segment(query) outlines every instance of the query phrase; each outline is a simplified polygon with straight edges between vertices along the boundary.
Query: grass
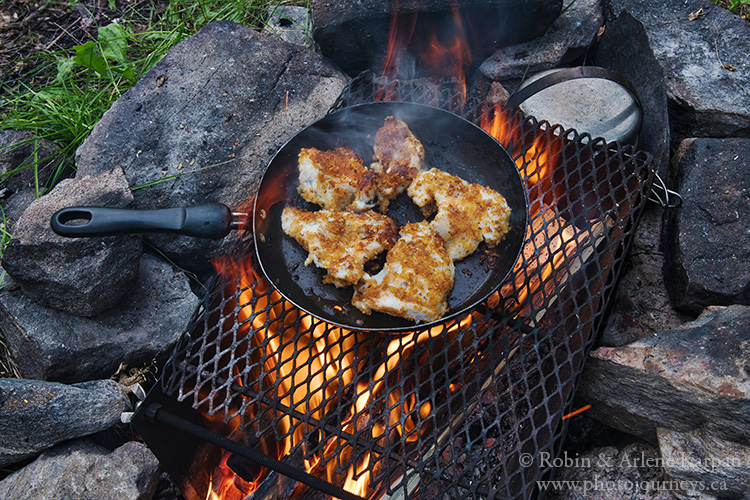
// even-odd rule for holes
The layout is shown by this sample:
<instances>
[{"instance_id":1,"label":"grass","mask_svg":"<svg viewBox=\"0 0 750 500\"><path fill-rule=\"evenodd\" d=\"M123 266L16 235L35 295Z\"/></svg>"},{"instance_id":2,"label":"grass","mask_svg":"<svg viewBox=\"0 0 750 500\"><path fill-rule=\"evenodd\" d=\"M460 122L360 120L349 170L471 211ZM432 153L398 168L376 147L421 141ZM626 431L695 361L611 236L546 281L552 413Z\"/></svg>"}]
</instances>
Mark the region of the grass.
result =
<instances>
[{"instance_id":1,"label":"grass","mask_svg":"<svg viewBox=\"0 0 750 500\"><path fill-rule=\"evenodd\" d=\"M267 9L280 5L280 0L247 0L199 1L173 0L161 9L151 6L144 9L125 12L117 22L98 27L97 41L89 41L66 51L44 52L32 57L41 59L41 64L36 64L35 75L47 74L46 83L37 89L23 84L12 90L0 89L6 95L0 103L0 129L29 130L37 139L45 139L60 147L54 171L44 183L37 182L37 197L49 190L62 178L74 171L73 158L75 151L86 138L104 113L125 91L131 87L165 55L171 47L195 33L208 23L219 20L230 20L255 28L262 27ZM27 160L22 168L33 168L37 180L40 163L33 157ZM0 174L0 189L4 182L12 173Z\"/></svg>"},{"instance_id":2,"label":"grass","mask_svg":"<svg viewBox=\"0 0 750 500\"><path fill-rule=\"evenodd\" d=\"M750 0L729 0L725 3L729 4L725 7L731 12L733 12L739 9L744 6L750 6Z\"/></svg>"},{"instance_id":3,"label":"grass","mask_svg":"<svg viewBox=\"0 0 750 500\"><path fill-rule=\"evenodd\" d=\"M11 239L11 235L7 227L7 221L4 210L0 206L0 257L3 253L5 248ZM6 273L5 270L0 269L0 290L2 290L5 286L4 282Z\"/></svg>"},{"instance_id":4,"label":"grass","mask_svg":"<svg viewBox=\"0 0 750 500\"><path fill-rule=\"evenodd\" d=\"M732 12L744 18L744 19L748 19L748 15L750 15L750 0L712 0L715 4Z\"/></svg>"}]
</instances>

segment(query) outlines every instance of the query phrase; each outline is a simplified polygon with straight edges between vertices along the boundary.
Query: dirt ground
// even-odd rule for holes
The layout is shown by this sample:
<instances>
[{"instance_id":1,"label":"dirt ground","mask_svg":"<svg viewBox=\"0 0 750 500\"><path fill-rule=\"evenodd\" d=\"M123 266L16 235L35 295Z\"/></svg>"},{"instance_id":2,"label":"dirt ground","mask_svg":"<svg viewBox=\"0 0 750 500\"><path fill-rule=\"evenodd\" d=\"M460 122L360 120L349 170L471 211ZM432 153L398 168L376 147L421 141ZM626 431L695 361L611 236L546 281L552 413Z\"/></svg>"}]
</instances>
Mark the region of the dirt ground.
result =
<instances>
[{"instance_id":1,"label":"dirt ground","mask_svg":"<svg viewBox=\"0 0 750 500\"><path fill-rule=\"evenodd\" d=\"M32 88L38 88L55 74L54 68L43 69L44 60L38 58L39 54L68 50L89 40L95 40L97 27L109 24L114 18L146 14L153 9L163 9L163 2L156 2L152 0L116 0L117 11L108 9L111 0L87 0L73 5L69 0L0 0L0 96L11 92L22 82Z\"/></svg>"}]
</instances>

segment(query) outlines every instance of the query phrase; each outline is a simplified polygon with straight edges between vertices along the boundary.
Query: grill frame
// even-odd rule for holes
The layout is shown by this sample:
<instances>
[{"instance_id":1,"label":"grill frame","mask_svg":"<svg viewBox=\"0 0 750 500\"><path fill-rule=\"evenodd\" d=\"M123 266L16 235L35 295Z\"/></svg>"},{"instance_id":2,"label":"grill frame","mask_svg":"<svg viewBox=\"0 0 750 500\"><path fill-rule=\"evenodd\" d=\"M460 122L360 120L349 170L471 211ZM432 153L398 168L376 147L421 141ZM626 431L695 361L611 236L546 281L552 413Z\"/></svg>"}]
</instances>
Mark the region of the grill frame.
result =
<instances>
[{"instance_id":1,"label":"grill frame","mask_svg":"<svg viewBox=\"0 0 750 500\"><path fill-rule=\"evenodd\" d=\"M272 348L273 333L252 350L237 333L245 320L238 320L236 302L247 297L249 288L234 286L219 274L209 283L201 306L141 408L155 402L219 434L231 435L230 425L239 419L241 434L261 437L270 433L280 442L294 433L278 430L279 422L286 419L308 432L284 461L301 467L304 460L320 455L326 443L337 443L328 460L338 463L331 480L340 484L350 465L347 460L368 454L374 459L364 470L379 487L368 490L367 497L417 498L469 496L473 498L527 498L537 493L534 482L551 477L554 471L540 459L545 452L557 457L568 427L563 415L570 410L579 374L601 328L655 175L650 155L514 113L510 120L517 131L505 145L514 158L522 158L533 140L540 136L563 142L563 166L532 186L530 162L524 162L526 187L532 212L524 251L500 295L485 299L473 312L470 326L460 326L461 318L445 322L438 333L416 328L412 335L421 342L407 345L408 335L355 332L329 343L338 328L297 312L279 296L266 303L272 293L259 271L251 277L252 286L262 291L251 307L262 313L278 309L260 329L282 322L295 332ZM298 342L313 336L321 342L320 353L334 360L353 358L354 364L325 383L336 386L333 396L324 399L325 417L309 401L305 412L294 411L283 403L280 379L269 380L273 370L257 370L248 360L255 354L261 366L277 352L294 345L295 357L314 357ZM221 457L221 450L151 421L139 410L133 419L137 429L187 497L205 498L209 479L205 471ZM352 81L331 110L378 98L424 103L444 108L477 123L487 109L474 98L462 101L450 87L430 83L390 81L363 74ZM372 438L372 427L359 427L358 421L405 407L418 408L428 402L437 409L432 419L411 418L410 412L386 427L381 439ZM358 386L383 391L351 418L345 414L357 400ZM395 348L404 358L390 368L389 344L400 338L404 344ZM247 243L237 247L232 257L239 261L254 253ZM315 493L286 484L290 493L313 498ZM638 178L636 186L630 186L623 169L631 169ZM559 260L546 282L542 277L556 255ZM544 282L520 301L524 286ZM222 359L227 358L224 368L212 371L205 368ZM272 472L264 481L279 485L284 479ZM268 490L274 498L279 490L260 487L258 499ZM566 250L572 242L584 242L574 253ZM343 374L356 371L351 382L343 382ZM385 375L379 378L378 368L386 365ZM625 185L624 197L615 195ZM451 394L452 383L460 388Z\"/></svg>"}]
</instances>

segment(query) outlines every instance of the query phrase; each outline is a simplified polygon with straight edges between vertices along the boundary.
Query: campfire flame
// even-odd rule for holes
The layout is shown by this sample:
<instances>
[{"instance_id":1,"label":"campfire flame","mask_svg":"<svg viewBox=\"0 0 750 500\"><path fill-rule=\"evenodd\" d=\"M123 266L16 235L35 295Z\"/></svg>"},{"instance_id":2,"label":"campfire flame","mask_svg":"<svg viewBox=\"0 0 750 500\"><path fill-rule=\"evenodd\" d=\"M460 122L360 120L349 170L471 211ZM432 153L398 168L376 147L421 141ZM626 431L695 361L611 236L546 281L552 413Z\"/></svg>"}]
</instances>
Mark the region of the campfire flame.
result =
<instances>
[{"instance_id":1,"label":"campfire flame","mask_svg":"<svg viewBox=\"0 0 750 500\"><path fill-rule=\"evenodd\" d=\"M227 465L227 461L230 455L229 452L224 452L219 464L213 472L209 482L210 484L205 500L242 500L250 496L257 489L260 478L256 481L250 482L245 481L239 476Z\"/></svg>"},{"instance_id":2,"label":"campfire flame","mask_svg":"<svg viewBox=\"0 0 750 500\"><path fill-rule=\"evenodd\" d=\"M381 73L389 81L419 76L413 66L417 65L432 80L448 79L453 81L455 94L459 97L461 105L466 101L467 93L466 70L473 60L470 38L458 2L451 2L451 15L453 27L449 30L442 29L434 24L427 15L418 13L402 16L395 15L399 9L399 0L394 0L386 54ZM384 84L377 92L376 100L393 100L393 88ZM418 23L420 27L419 37L415 39Z\"/></svg>"},{"instance_id":3,"label":"campfire flame","mask_svg":"<svg viewBox=\"0 0 750 500\"><path fill-rule=\"evenodd\" d=\"M429 50L420 54L420 60L425 66L430 68L430 74L432 78L455 78L455 91L462 99L462 103L465 102L467 94L466 69L473 61L467 35L457 3L453 2L451 12L456 31L447 37L447 41L443 42L439 33L435 31L429 34Z\"/></svg>"},{"instance_id":4,"label":"campfire flame","mask_svg":"<svg viewBox=\"0 0 750 500\"><path fill-rule=\"evenodd\" d=\"M232 372L235 382L258 393L271 389L281 405L320 420L341 390L354 382L358 360L368 348L368 342L357 336L363 333L341 328L334 328L288 305L275 290L267 294L269 285L254 268L250 256L238 262L223 256L214 260L215 269L226 279L228 289L236 292L238 308L234 324L238 326L236 340L249 340L248 355L252 360L263 360L264 372L272 374L264 380L251 381L236 365ZM400 383L392 387L387 381L389 374L407 358L418 344L469 326L473 318L469 315L447 329L441 326L400 336L387 343L384 361L375 369L371 380L359 380L352 398L352 407L341 424L344 434L356 434L364 424L372 423L371 437L377 442L384 440L386 430L393 431L407 443L416 442L429 426L419 426L432 412L432 402L418 401L415 393L403 394ZM332 436L326 440L319 455L306 462L308 472L324 476L331 482L340 482L347 491L365 496L372 488L372 461L377 460L368 452L357 458L343 477L338 475L336 454L342 447L338 437ZM258 482L247 482L235 475L227 465L226 453L211 475L208 500L231 500L247 498L258 487ZM306 427L298 418L280 413L278 417L278 434L286 437L275 442L275 446L262 446L264 452L273 451L274 458L281 459L296 447L308 445ZM373 405L375 399L387 401L386 408L380 415ZM229 422L234 427L240 425L236 417ZM294 321L299 321L299 328L289 328ZM255 420L258 415L252 414L247 420ZM257 407L249 407L248 411L257 411Z\"/></svg>"},{"instance_id":5,"label":"campfire flame","mask_svg":"<svg viewBox=\"0 0 750 500\"><path fill-rule=\"evenodd\" d=\"M340 328L330 329L324 324L286 305L277 291L267 293L269 285L252 266L252 260L249 256L238 263L228 258L217 258L214 263L216 270L225 278L228 288L237 291L237 314L235 324L240 325L236 334L237 340L249 338L248 352L253 360L262 361L265 373L271 374L267 379L252 382L241 379L248 374L235 373L237 383L251 388L257 393L271 389L281 405L320 420L323 416L324 401L330 401L336 394L342 381L345 385L352 379L357 354L353 349L356 342L356 332ZM275 458L280 459L301 443L306 444L306 425L289 415L278 418L278 434L288 436L275 444ZM248 488L239 488L232 474L224 474L225 458L212 475L210 490L220 499L246 498L252 492L248 485L239 484ZM294 339L296 328L289 328L296 320L301 322L300 330L308 333ZM316 467L316 462L307 463L312 470Z\"/></svg>"},{"instance_id":6,"label":"campfire flame","mask_svg":"<svg viewBox=\"0 0 750 500\"><path fill-rule=\"evenodd\" d=\"M266 293L268 284L258 280L249 258L237 264L230 260L220 259L216 261L217 268L240 291L238 303L247 305L239 309L236 323L242 326L237 337L249 336L254 348L263 352L262 357L266 357L266 371L277 374L266 385L277 383L276 395L283 404L304 413L310 412L319 419L323 399L334 395L340 386L352 383L356 357L352 348L355 342L354 332L343 329L326 330L321 323L315 324L313 317L305 316L300 319L309 335L302 335L296 344L309 347L297 351L296 357L289 338L294 330L284 326L295 313L291 311L284 313L276 292ZM433 410L430 401L418 403L416 395L410 392L404 399L398 387L388 390L386 414L378 415L371 406L373 399L387 389L386 377L406 359L417 345L430 339L469 327L474 319L468 314L446 332L441 326L392 339L387 345L385 360L377 367L371 381L359 381L349 416L343 423L344 433L355 433L362 417L369 412L369 419L375 422L370 433L375 441L383 440L386 429L394 430L409 443L417 441L420 435L416 430L419 422L424 422ZM236 476L226 464L226 453L212 475L208 500L231 500L248 498L259 483L248 483ZM375 459L369 451L354 460L343 479L343 486L347 491L364 496L371 490L372 472L368 465ZM276 449L276 458L281 458L297 445L305 446L304 426L293 417L285 416L278 422L282 427L280 434L288 435ZM320 464L325 462L324 473L329 481L342 481L336 472L335 452L342 447L335 437L329 440L320 456L308 462L308 472L320 471ZM561 247L570 244L571 237L566 234L559 237ZM243 383L243 378L237 378L236 383ZM450 391L457 389L451 384Z\"/></svg>"},{"instance_id":7,"label":"campfire flame","mask_svg":"<svg viewBox=\"0 0 750 500\"><path fill-rule=\"evenodd\" d=\"M562 139L556 136L538 135L530 145L525 145L520 136L520 127L515 126L513 117L510 111L505 109L501 104L497 103L492 107L487 107L480 118L480 126L508 149L509 153L515 158L515 162L527 186L534 186L549 175L560 162L560 155L562 148Z\"/></svg>"}]
</instances>

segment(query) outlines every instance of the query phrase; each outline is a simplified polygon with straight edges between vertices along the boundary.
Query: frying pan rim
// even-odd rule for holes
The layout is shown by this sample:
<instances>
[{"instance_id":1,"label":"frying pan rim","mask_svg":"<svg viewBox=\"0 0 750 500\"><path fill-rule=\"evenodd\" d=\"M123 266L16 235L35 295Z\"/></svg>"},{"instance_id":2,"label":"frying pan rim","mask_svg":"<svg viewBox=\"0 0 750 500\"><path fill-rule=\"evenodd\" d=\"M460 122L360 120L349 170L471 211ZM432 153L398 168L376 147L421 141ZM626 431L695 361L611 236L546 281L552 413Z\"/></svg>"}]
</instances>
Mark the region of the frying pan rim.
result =
<instances>
[{"instance_id":1,"label":"frying pan rim","mask_svg":"<svg viewBox=\"0 0 750 500\"><path fill-rule=\"evenodd\" d=\"M259 237L257 212L261 189L278 157L292 141L296 140L304 133L330 117L344 112L377 106L418 107L425 108L433 112L442 113L466 123L493 141L514 166L513 157L499 141L479 126L465 118L446 109L426 104L406 101L377 101L349 106L331 112L299 130L279 147L268 163L260 179L254 198L251 216L253 221L253 239L255 256L263 275L271 285L283 298L302 311L332 326L362 332L380 332L390 334L420 331L445 324L458 317L467 315L502 286L512 271L524 247L526 230L529 218L529 211L528 193L518 168L513 168L512 182L517 183L523 196L523 221L519 223L522 235L513 253L514 257L507 271L487 293L456 311L451 311L437 320L423 323L413 322L409 325L386 327L374 327L363 324L349 324L325 317L301 305L280 287L266 268L259 247Z\"/></svg>"}]
</instances>

